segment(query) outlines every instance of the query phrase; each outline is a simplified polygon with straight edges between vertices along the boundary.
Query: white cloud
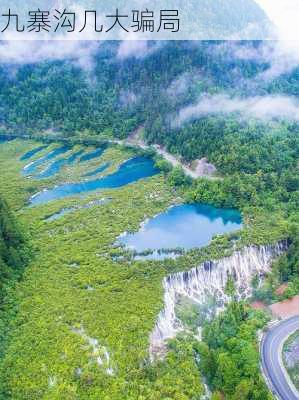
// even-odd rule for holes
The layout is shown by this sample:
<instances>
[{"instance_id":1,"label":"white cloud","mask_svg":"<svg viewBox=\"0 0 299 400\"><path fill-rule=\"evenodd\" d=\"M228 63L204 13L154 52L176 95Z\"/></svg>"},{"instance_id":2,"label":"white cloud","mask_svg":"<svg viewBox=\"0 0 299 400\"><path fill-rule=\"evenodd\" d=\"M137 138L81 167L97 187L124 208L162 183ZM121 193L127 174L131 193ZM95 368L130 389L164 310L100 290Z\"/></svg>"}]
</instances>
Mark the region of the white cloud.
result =
<instances>
[{"instance_id":1,"label":"white cloud","mask_svg":"<svg viewBox=\"0 0 299 400\"><path fill-rule=\"evenodd\" d=\"M83 68L88 69L92 67L93 60L92 59L98 48L98 43L94 42L74 41L13 41L8 41L0 42L0 56L1 64L31 64L46 61L69 60L75 62Z\"/></svg>"},{"instance_id":2,"label":"white cloud","mask_svg":"<svg viewBox=\"0 0 299 400\"><path fill-rule=\"evenodd\" d=\"M255 0L264 10L269 18L274 23L276 30L274 37L278 38L276 42L264 42L264 48L268 48L267 54L267 58L271 63L269 70L264 73L260 78L267 79L273 79L282 74L290 72L299 66L299 25L298 21L299 13L299 0Z\"/></svg>"},{"instance_id":3,"label":"white cloud","mask_svg":"<svg viewBox=\"0 0 299 400\"><path fill-rule=\"evenodd\" d=\"M102 42L98 40L90 40L91 38L98 39L96 33L91 31L91 27L82 33L72 33L72 37L65 34L61 34L52 41L47 33L39 35L38 41L34 33L22 33L22 41L19 34L12 32L4 33L0 42L0 64L13 64L15 65L30 64L46 61L51 61L68 60L74 62L83 69L89 71L93 69L94 63L94 56L98 50ZM79 6L72 6L72 8L80 18L77 21L78 26L83 26L84 22L83 15L84 15L83 8Z\"/></svg>"},{"instance_id":4,"label":"white cloud","mask_svg":"<svg viewBox=\"0 0 299 400\"><path fill-rule=\"evenodd\" d=\"M288 120L299 121L299 102L294 97L280 96L259 96L243 98L237 97L230 97L224 94L218 94L213 96L207 95L202 96L196 104L188 106L180 110L178 117L173 121L173 126L179 126L189 121L194 120L207 115L239 113L242 118L256 118L264 121L268 121L276 119L284 119Z\"/></svg>"},{"instance_id":5,"label":"white cloud","mask_svg":"<svg viewBox=\"0 0 299 400\"><path fill-rule=\"evenodd\" d=\"M167 92L168 96L172 98L183 94L190 88L190 86L194 80L195 79L200 79L200 73L198 70L196 71L193 70L192 72L185 72L180 75L174 80L171 83L166 92Z\"/></svg>"},{"instance_id":6,"label":"white cloud","mask_svg":"<svg viewBox=\"0 0 299 400\"><path fill-rule=\"evenodd\" d=\"M147 57L160 49L166 43L162 41L155 42L144 40L124 40L120 42L117 53L117 59L122 60L126 59L131 58L141 59Z\"/></svg>"},{"instance_id":7,"label":"white cloud","mask_svg":"<svg viewBox=\"0 0 299 400\"><path fill-rule=\"evenodd\" d=\"M139 96L138 96L133 92L129 90L122 90L120 94L119 100L121 105L125 107L128 107L135 104L139 100Z\"/></svg>"},{"instance_id":8,"label":"white cloud","mask_svg":"<svg viewBox=\"0 0 299 400\"><path fill-rule=\"evenodd\" d=\"M280 40L299 40L299 26L298 22L299 8L299 0L256 0L257 3L263 8L270 20L272 20L275 25L277 29L277 35Z\"/></svg>"},{"instance_id":9,"label":"white cloud","mask_svg":"<svg viewBox=\"0 0 299 400\"><path fill-rule=\"evenodd\" d=\"M125 40L120 43L117 54L117 58L122 60L125 59L133 57L136 58L142 58L146 56L149 50L148 43L147 41L141 41Z\"/></svg>"},{"instance_id":10,"label":"white cloud","mask_svg":"<svg viewBox=\"0 0 299 400\"><path fill-rule=\"evenodd\" d=\"M224 42L218 46L221 51L223 47L231 50L231 57L247 61L249 60L257 62L259 64L263 63L268 64L268 68L257 76L257 83L260 80L272 80L286 73L290 73L295 69L299 67L299 41L288 41L281 40L277 41L268 41L260 42L258 46L253 46L251 42L247 43L233 42Z\"/></svg>"},{"instance_id":11,"label":"white cloud","mask_svg":"<svg viewBox=\"0 0 299 400\"><path fill-rule=\"evenodd\" d=\"M261 79L270 80L276 78L283 74L292 72L295 69L299 67L299 42L295 41L279 41L275 43L274 48L272 45L272 52L268 53L268 58L270 63L270 67L264 72L260 76Z\"/></svg>"}]
</instances>

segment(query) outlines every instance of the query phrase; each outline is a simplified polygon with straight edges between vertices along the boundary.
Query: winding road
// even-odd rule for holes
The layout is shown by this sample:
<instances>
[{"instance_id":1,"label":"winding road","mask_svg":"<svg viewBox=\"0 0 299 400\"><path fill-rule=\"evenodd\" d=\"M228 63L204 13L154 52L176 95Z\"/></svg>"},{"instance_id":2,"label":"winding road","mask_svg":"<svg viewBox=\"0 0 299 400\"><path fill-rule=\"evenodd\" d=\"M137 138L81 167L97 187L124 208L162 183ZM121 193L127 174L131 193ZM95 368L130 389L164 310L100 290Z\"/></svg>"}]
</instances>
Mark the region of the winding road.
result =
<instances>
[{"instance_id":1,"label":"winding road","mask_svg":"<svg viewBox=\"0 0 299 400\"><path fill-rule=\"evenodd\" d=\"M297 330L299 330L299 316L295 316L280 323L274 326L267 331L264 336L261 343L261 354L263 371L266 377L271 390L276 397L281 400L299 400L299 393L292 383L282 362L282 353L283 345L287 338Z\"/></svg>"}]
</instances>

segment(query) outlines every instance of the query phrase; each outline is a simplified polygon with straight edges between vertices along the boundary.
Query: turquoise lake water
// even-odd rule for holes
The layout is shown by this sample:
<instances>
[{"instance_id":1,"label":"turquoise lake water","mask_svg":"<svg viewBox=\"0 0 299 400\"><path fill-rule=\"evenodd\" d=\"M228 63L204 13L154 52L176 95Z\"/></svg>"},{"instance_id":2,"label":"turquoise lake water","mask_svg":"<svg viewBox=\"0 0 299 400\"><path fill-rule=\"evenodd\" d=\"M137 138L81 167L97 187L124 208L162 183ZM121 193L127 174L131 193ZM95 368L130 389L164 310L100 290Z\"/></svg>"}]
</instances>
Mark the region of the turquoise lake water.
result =
<instances>
[{"instance_id":1,"label":"turquoise lake water","mask_svg":"<svg viewBox=\"0 0 299 400\"><path fill-rule=\"evenodd\" d=\"M132 249L139 253L149 250L155 251L161 249L169 249L182 248L185 250L206 246L212 239L215 235L227 233L235 231L242 227L242 219L240 214L237 210L216 208L208 205L198 204L184 204L170 208L165 212L148 221L138 232L123 236L119 239L119 243L123 244L128 248Z\"/></svg>"},{"instance_id":2,"label":"turquoise lake water","mask_svg":"<svg viewBox=\"0 0 299 400\"><path fill-rule=\"evenodd\" d=\"M52 163L43 171L37 175L34 177L38 179L48 178L53 176L59 172L64 165L70 165L74 163L84 151L83 150L79 150L68 157L57 160Z\"/></svg>"},{"instance_id":3,"label":"turquoise lake water","mask_svg":"<svg viewBox=\"0 0 299 400\"><path fill-rule=\"evenodd\" d=\"M89 172L84 175L86 177L88 177L96 175L102 172L107 169L110 165L111 163L109 162L105 162L107 163L104 163L97 168L92 171Z\"/></svg>"},{"instance_id":4,"label":"turquoise lake water","mask_svg":"<svg viewBox=\"0 0 299 400\"><path fill-rule=\"evenodd\" d=\"M55 149L51 151L47 154L43 156L32 162L24 167L22 173L27 176L33 174L38 170L38 166L39 167L46 162L55 158L59 155L63 154L70 150L70 148L66 146L62 146Z\"/></svg>"},{"instance_id":5,"label":"turquoise lake water","mask_svg":"<svg viewBox=\"0 0 299 400\"><path fill-rule=\"evenodd\" d=\"M101 199L95 200L88 203L84 205L79 205L72 207L64 208L57 212L46 218L46 221L54 221L61 218L62 217L67 214L80 210L91 208L97 206L103 205L110 201L112 199L108 198L103 198Z\"/></svg>"},{"instance_id":6,"label":"turquoise lake water","mask_svg":"<svg viewBox=\"0 0 299 400\"><path fill-rule=\"evenodd\" d=\"M92 159L100 157L103 153L105 149L105 147L100 147L102 148L99 148L90 152L90 153L85 154L80 158L80 162L83 162L92 160Z\"/></svg>"},{"instance_id":7,"label":"turquoise lake water","mask_svg":"<svg viewBox=\"0 0 299 400\"><path fill-rule=\"evenodd\" d=\"M137 181L144 178L150 177L160 172L155 166L153 160L145 157L136 157L121 164L118 170L114 173L98 179L87 181L72 183L67 183L59 185L51 189L45 190L33 196L30 201L31 205L36 205L59 199L66 197L89 192L100 189L111 189L120 187Z\"/></svg>"},{"instance_id":8,"label":"turquoise lake water","mask_svg":"<svg viewBox=\"0 0 299 400\"><path fill-rule=\"evenodd\" d=\"M148 221L138 232L127 234L119 238L117 242L126 248L134 250L136 259L161 260L165 258L174 258L181 254L177 249L184 251L205 246L209 244L214 236L236 231L242 228L242 218L238 211L231 209L223 209L201 204L183 204L171 208ZM152 159L145 157L136 157L125 162L119 166L118 170L111 174L100 178L71 183L64 183L35 194L30 200L31 205L41 204L71 196L84 194L97 190L118 188L159 173ZM66 164L71 164L75 162L84 162L101 156L104 150L99 148L89 153L79 150L57 160L57 157L71 150L67 145L55 149L27 165L23 170L24 175L34 175L35 179L47 178L56 174ZM77 206L63 209L46 219L52 221L60 218L64 215L85 207ZM83 176L91 177L103 171L110 166L110 162L104 162ZM24 154L20 160L28 160L46 147L40 146ZM44 170L40 172L41 165L51 160ZM85 206L101 205L96 202L89 203ZM149 254L142 254L148 251L152 252Z\"/></svg>"},{"instance_id":9,"label":"turquoise lake water","mask_svg":"<svg viewBox=\"0 0 299 400\"><path fill-rule=\"evenodd\" d=\"M29 159L39 152L47 147L47 145L44 145L37 147L25 153L20 159L22 161L28 160Z\"/></svg>"},{"instance_id":10,"label":"turquoise lake water","mask_svg":"<svg viewBox=\"0 0 299 400\"><path fill-rule=\"evenodd\" d=\"M64 146L58 148L39 158L26 166L23 170L23 175L32 175L36 174L35 177L37 179L43 179L52 177L56 174L61 170L63 166L72 164L76 161L82 162L89 161L96 158L100 157L104 151L105 147L98 148L86 154L85 155L83 149L73 153L69 157L61 158L56 160L57 157L72 149L70 147ZM21 161L28 160L36 154L47 146L40 146L24 154L20 159ZM96 170L91 172L88 176L96 175L98 172L102 172L106 167L105 165L104 167L100 167ZM40 169L41 166L51 160L55 160L53 162L46 166L46 168L40 172L38 172L38 168Z\"/></svg>"},{"instance_id":11,"label":"turquoise lake water","mask_svg":"<svg viewBox=\"0 0 299 400\"><path fill-rule=\"evenodd\" d=\"M4 136L0 136L0 144L6 142L10 140L13 140L11 139L10 139Z\"/></svg>"}]
</instances>

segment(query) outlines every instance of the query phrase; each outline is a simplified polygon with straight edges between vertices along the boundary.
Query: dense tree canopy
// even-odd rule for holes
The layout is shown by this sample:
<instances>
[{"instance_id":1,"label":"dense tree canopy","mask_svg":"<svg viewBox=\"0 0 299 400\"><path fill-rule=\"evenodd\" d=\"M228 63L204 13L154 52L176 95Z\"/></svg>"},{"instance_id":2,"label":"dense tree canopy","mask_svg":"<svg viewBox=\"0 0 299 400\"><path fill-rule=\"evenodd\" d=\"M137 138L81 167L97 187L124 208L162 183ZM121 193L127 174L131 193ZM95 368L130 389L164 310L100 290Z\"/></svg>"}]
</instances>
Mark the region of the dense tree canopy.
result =
<instances>
[{"instance_id":1,"label":"dense tree canopy","mask_svg":"<svg viewBox=\"0 0 299 400\"><path fill-rule=\"evenodd\" d=\"M264 326L267 320L264 314L259 312L253 311L249 307L242 303L233 302L225 311L211 323L206 325L203 334L203 342L197 346L200 354L200 366L208 380L209 385L214 391L214 399L221 398L220 393L224 393L225 399L238 400L261 400L272 399L260 374L259 355L256 340L256 331Z\"/></svg>"},{"instance_id":2,"label":"dense tree canopy","mask_svg":"<svg viewBox=\"0 0 299 400\"><path fill-rule=\"evenodd\" d=\"M18 276L25 263L26 258L24 248L25 242L24 237L13 215L9 209L7 204L4 200L0 198L0 307L1 304L5 286L9 283L12 278Z\"/></svg>"}]
</instances>

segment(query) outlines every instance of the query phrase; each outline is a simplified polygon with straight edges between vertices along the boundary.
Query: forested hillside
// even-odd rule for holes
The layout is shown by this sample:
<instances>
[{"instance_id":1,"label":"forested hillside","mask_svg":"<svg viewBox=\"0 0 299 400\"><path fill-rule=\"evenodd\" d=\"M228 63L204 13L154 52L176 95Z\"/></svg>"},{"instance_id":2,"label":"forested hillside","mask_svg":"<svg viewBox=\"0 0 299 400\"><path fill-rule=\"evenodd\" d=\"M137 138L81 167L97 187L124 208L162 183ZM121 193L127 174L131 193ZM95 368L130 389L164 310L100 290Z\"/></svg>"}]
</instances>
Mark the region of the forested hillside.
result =
<instances>
[{"instance_id":1,"label":"forested hillside","mask_svg":"<svg viewBox=\"0 0 299 400\"><path fill-rule=\"evenodd\" d=\"M11 281L19 276L26 262L27 257L25 249L25 242L24 235L22 234L18 225L6 202L2 199L0 199L0 308L2 308L2 304L5 293L5 288Z\"/></svg>"},{"instance_id":2,"label":"forested hillside","mask_svg":"<svg viewBox=\"0 0 299 400\"><path fill-rule=\"evenodd\" d=\"M224 173L240 170L248 172L281 170L285 160L290 165L292 156L288 154L289 150L295 151L299 149L294 144L294 132L298 130L298 119L289 119L287 114L279 118L268 119L266 112L256 117L254 111L244 119L230 102L231 113L225 113L226 104L235 99L240 101L246 109L248 99L265 102L275 96L297 96L299 92L299 70L295 69L272 79L262 79L270 67L270 61L257 55L263 52L263 44L246 42L237 45L219 42L176 42L161 44L151 43L143 54L122 59L119 55L118 43L104 43L95 54L93 69L88 71L82 69L70 62L58 61L19 66L13 75L10 67L2 67L0 77L1 92L0 99L1 125L22 133L26 131L57 130L68 136L80 134L124 138L141 126L145 126L145 137L151 143L163 144L173 153L179 153L188 161L206 156ZM271 104L260 103L261 108L271 108ZM258 54L252 58L245 55L252 52ZM286 155L282 160L281 151ZM276 102L273 108L278 108Z\"/></svg>"},{"instance_id":3,"label":"forested hillside","mask_svg":"<svg viewBox=\"0 0 299 400\"><path fill-rule=\"evenodd\" d=\"M272 399L260 374L259 356L256 350L256 331L264 326L267 318L264 314L253 310L241 303L233 302L222 315L215 319L212 324L206 325L203 335L203 343L198 344L197 348L201 356L200 363L201 369L207 378L209 385L214 391L213 400L219 400L223 398L222 394L223 392L226 398L235 400L244 399L265 400Z\"/></svg>"},{"instance_id":4,"label":"forested hillside","mask_svg":"<svg viewBox=\"0 0 299 400\"><path fill-rule=\"evenodd\" d=\"M299 141L298 106L295 100L299 93L299 65L281 61L276 43L252 42L150 42L145 45L108 42L101 44L93 54L88 68L83 68L70 60L62 61L25 62L20 65L2 65L0 76L0 108L1 128L4 132L38 134L44 131L70 137L125 138L143 126L143 138L150 144L158 143L165 146L167 150L188 162L205 157L217 167L218 173L225 178L221 181L198 181L193 191L193 197L197 200L226 206L262 208L268 212L284 212L286 218L293 222L297 220L298 196L298 167ZM172 182L183 182L177 173Z\"/></svg>"}]
</instances>

